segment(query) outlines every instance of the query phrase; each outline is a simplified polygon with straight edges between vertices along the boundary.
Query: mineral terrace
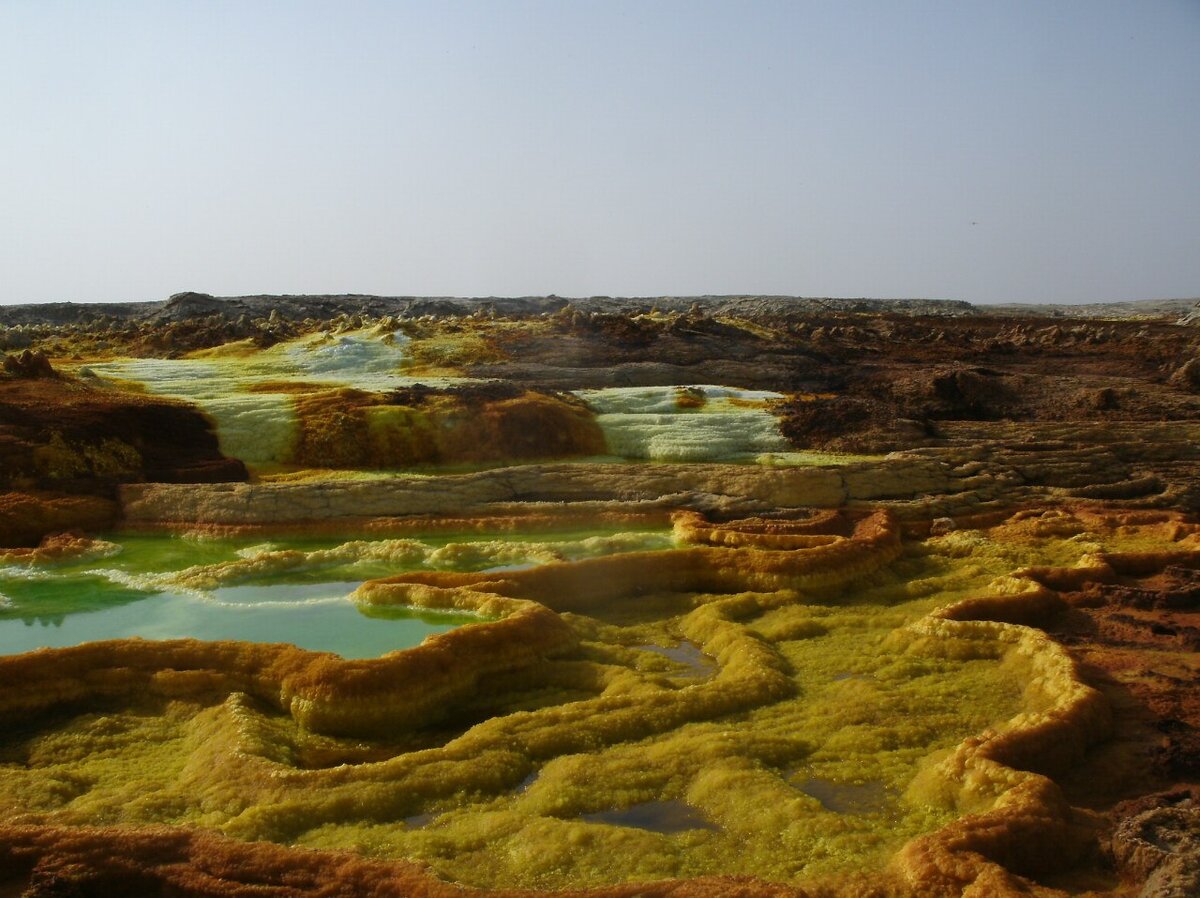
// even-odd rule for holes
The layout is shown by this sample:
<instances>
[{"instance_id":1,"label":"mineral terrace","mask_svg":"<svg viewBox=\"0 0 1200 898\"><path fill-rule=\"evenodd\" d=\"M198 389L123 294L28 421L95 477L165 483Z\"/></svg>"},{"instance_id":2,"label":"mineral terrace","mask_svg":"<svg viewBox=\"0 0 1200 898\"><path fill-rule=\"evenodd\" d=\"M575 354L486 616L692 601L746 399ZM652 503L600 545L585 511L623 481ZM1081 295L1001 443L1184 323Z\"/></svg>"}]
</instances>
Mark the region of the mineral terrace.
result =
<instances>
[{"instance_id":1,"label":"mineral terrace","mask_svg":"<svg viewBox=\"0 0 1200 898\"><path fill-rule=\"evenodd\" d=\"M0 306L0 896L548 896L1036 897L1200 895L1200 333L1191 302L1066 309L751 297L460 300L347 296L217 298L189 292L155 304Z\"/></svg>"}]
</instances>

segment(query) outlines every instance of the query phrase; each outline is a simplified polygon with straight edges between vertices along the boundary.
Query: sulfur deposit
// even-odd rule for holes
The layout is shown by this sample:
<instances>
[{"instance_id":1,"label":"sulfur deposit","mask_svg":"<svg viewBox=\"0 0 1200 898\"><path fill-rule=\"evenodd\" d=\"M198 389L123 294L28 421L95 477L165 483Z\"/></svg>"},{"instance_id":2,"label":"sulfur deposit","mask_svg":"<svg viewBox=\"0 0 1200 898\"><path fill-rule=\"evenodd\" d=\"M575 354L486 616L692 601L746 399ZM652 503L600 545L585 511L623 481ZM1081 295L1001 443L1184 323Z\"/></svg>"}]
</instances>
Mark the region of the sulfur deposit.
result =
<instances>
[{"instance_id":1,"label":"sulfur deposit","mask_svg":"<svg viewBox=\"0 0 1200 898\"><path fill-rule=\"evenodd\" d=\"M1196 698L1200 587L1200 400L1189 372L1200 347L1192 325L1161 319L1004 317L961 306L814 303L766 298L639 301L445 301L365 297L207 298L189 294L85 317L76 309L0 310L11 355L0 384L0 893L16 895L350 896L562 894L600 896L1105 896L1192 895L1200 875L1200 703Z\"/></svg>"}]
</instances>

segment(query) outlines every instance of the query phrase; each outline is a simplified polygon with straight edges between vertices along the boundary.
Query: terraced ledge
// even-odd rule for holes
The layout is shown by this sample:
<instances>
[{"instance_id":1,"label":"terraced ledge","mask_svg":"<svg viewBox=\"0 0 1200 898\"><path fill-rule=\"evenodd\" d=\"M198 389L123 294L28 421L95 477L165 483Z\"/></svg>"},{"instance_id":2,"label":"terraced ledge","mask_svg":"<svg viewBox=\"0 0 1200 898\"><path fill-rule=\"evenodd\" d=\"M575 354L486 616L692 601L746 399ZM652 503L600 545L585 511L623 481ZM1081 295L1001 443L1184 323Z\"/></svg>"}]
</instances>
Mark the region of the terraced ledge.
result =
<instances>
[{"instance_id":1,"label":"terraced ledge","mask_svg":"<svg viewBox=\"0 0 1200 898\"><path fill-rule=\"evenodd\" d=\"M183 830L62 827L46 810L1 825L0 874L48 878L83 855L88 888L120 875L183 895L250 894L284 897L297 877L332 894L442 894L445 887L418 865L278 847L255 839L321 846L342 827L389 827L429 807L451 809L467 795L514 790L538 768L559 787L530 786L528 802L544 814L579 813L579 801L595 801L562 789L580 763L627 764L655 790L672 788L655 767L701 762L683 793L730 827L745 808L721 810L728 777L740 778L742 797L761 809L781 801L780 779L726 754L706 726L792 699L797 689L788 662L768 633L795 639L813 631L765 623L777 615L852 583L867 584L901 559L905 549L897 520L887 512L818 512L805 519L713 522L691 510L674 516L681 547L489 573L419 572L371 581L356 596L364 603L477 611L498 618L430 638L422 646L372 661L354 663L283 647L185 641L103 643L0 659L0 718L9 729L86 701L118 708L147 700L201 701L189 758L180 773L207 826L248 843ZM718 876L566 891L570 895L766 895L1059 896L1029 880L1071 867L1094 844L1096 820L1070 806L1055 780L1112 732L1111 708L1104 695L1084 682L1075 659L1039 628L1067 607L1061 593L1180 565L1200 567L1197 528L1169 516L1105 516L1083 508L1078 515L1016 516L995 535L1061 534L1090 520L1091 533L1157 540L1176 548L1084 554L1073 567L1030 567L999 577L988 589L936 610L891 634L887 649L913 658L990 659L1021 685L1019 711L994 727L970 736L922 771L907 788L909 802L950 808L950 823L908 841L887 869L868 880L847 873L807 887ZM594 643L600 629L587 615L657 595L702 595L679 620L679 634L716 660L714 676L673 689L614 661ZM440 745L332 767L297 764L303 746L321 735L386 736L438 725L448 707L500 685L502 690L586 688L592 697L488 718ZM807 751L786 738L761 735L760 751L782 759ZM646 740L669 731L674 741L657 748ZM535 893L501 887L490 894L511 896ZM558 851L549 834L541 850Z\"/></svg>"},{"instance_id":2,"label":"terraced ledge","mask_svg":"<svg viewBox=\"0 0 1200 898\"><path fill-rule=\"evenodd\" d=\"M811 507L836 508L848 502L946 492L954 484L945 465L934 459L897 457L880 461L833 467L766 467L718 464L661 464L525 465L464 474L426 476L400 475L385 480L302 483L213 484L128 484L121 488L120 499L126 522L132 525L159 523L234 524L271 524L412 515L472 514L496 503L521 502L649 501L679 505L693 504L712 511Z\"/></svg>"}]
</instances>

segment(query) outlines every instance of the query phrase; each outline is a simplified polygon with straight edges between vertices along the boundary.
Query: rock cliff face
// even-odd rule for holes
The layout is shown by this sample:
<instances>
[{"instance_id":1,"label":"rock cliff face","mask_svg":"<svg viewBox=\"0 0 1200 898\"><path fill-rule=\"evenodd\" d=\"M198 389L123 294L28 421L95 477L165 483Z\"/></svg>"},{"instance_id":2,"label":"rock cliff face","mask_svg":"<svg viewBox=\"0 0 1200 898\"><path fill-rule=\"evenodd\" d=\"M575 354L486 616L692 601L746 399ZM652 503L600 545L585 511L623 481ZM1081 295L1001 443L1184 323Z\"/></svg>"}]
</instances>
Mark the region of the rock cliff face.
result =
<instances>
[{"instance_id":1,"label":"rock cliff face","mask_svg":"<svg viewBox=\"0 0 1200 898\"><path fill-rule=\"evenodd\" d=\"M231 298L182 293L161 304L0 309L0 344L9 348L0 378L0 548L0 629L15 612L3 589L53 581L61 569L118 583L126 604L175 588L219 605L219 593L354 576L354 600L365 614L464 612L474 621L407 649L358 660L267 642L121 639L0 656L0 890L25 895L452 895L469 885L497 895L807 896L1116 898L1194 893L1198 879L1200 552L1200 340L1188 318L1192 302L1059 314L1054 310L753 297L468 300L331 296ZM123 540L177 532L182 569L138 576L111 566ZM219 561L204 554L215 539L241 540Z\"/></svg>"}]
</instances>

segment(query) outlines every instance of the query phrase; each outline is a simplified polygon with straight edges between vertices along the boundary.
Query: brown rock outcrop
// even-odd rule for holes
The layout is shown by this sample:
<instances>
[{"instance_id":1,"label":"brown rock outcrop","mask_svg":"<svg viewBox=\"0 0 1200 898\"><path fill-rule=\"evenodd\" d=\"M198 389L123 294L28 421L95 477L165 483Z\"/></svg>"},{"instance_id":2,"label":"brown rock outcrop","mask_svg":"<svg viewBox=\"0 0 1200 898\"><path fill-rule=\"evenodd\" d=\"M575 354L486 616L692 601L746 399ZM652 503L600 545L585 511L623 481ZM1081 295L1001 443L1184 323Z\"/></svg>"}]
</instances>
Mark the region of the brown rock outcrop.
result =
<instances>
[{"instance_id":1,"label":"brown rock outcrop","mask_svg":"<svg viewBox=\"0 0 1200 898\"><path fill-rule=\"evenodd\" d=\"M112 526L118 512L114 499L117 484L134 481L183 482L245 480L248 474L240 462L221 456L208 421L197 411L181 403L88 386L68 378L43 375L0 376L0 490L8 490L0 510L0 545L35 545L49 531Z\"/></svg>"},{"instance_id":2,"label":"brown rock outcrop","mask_svg":"<svg viewBox=\"0 0 1200 898\"><path fill-rule=\"evenodd\" d=\"M78 529L96 531L111 528L118 517L119 509L115 501L100 496L78 495L74 496L37 491L0 493L0 548L19 546L36 546L45 535Z\"/></svg>"}]
</instances>

